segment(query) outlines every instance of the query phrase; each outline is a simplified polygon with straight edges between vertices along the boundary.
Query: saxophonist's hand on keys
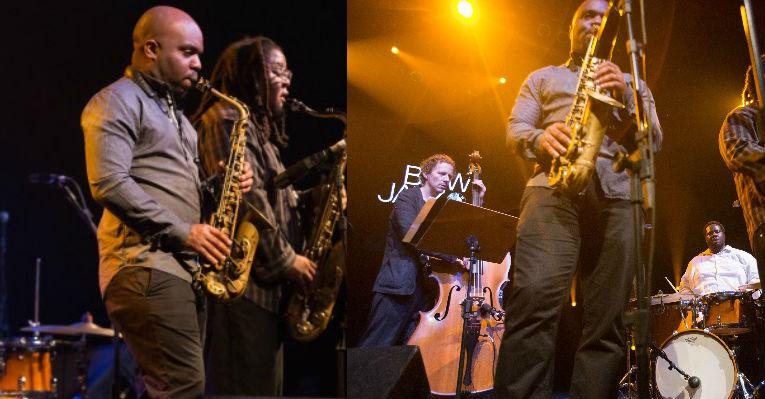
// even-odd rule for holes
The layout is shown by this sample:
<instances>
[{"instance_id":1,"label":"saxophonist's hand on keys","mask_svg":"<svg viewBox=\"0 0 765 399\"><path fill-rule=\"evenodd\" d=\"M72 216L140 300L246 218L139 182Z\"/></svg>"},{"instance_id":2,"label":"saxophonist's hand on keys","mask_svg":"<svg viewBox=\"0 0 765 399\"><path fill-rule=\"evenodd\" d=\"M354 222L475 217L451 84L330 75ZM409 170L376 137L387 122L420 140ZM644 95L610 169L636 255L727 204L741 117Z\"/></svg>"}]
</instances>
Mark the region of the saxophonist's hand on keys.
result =
<instances>
[{"instance_id":1,"label":"saxophonist's hand on keys","mask_svg":"<svg viewBox=\"0 0 765 399\"><path fill-rule=\"evenodd\" d=\"M312 284L316 274L317 265L313 261L306 257L301 255L296 255L295 259L292 266L286 270L286 274L287 278L296 283L301 291L303 293L307 292L308 287Z\"/></svg>"},{"instance_id":2,"label":"saxophonist's hand on keys","mask_svg":"<svg viewBox=\"0 0 765 399\"><path fill-rule=\"evenodd\" d=\"M565 154L571 137L571 128L564 123L560 122L556 122L548 126L541 135L539 141L540 151L546 153L554 159Z\"/></svg>"},{"instance_id":3,"label":"saxophonist's hand on keys","mask_svg":"<svg viewBox=\"0 0 765 399\"><path fill-rule=\"evenodd\" d=\"M231 241L226 235L219 230L207 224L192 224L185 246L195 251L204 257L210 263L217 266L224 262L230 251Z\"/></svg>"},{"instance_id":4,"label":"saxophonist's hand on keys","mask_svg":"<svg viewBox=\"0 0 765 399\"><path fill-rule=\"evenodd\" d=\"M595 82L598 87L605 90L610 90L613 98L618 101L622 101L622 97L626 89L626 83L624 79L624 76L619 67L611 61L602 61L597 67L595 71Z\"/></svg>"},{"instance_id":5,"label":"saxophonist's hand on keys","mask_svg":"<svg viewBox=\"0 0 765 399\"><path fill-rule=\"evenodd\" d=\"M250 192L253 184L253 172L251 166L249 162L245 161L243 165L243 173L239 177L239 187L242 193ZM225 170L226 164L221 160L218 164L223 172Z\"/></svg>"},{"instance_id":6,"label":"saxophonist's hand on keys","mask_svg":"<svg viewBox=\"0 0 765 399\"><path fill-rule=\"evenodd\" d=\"M253 172L251 166L249 162L245 161L243 167L243 171L242 176L241 174L239 178L240 184L240 189L243 194L251 190L253 183Z\"/></svg>"}]
</instances>

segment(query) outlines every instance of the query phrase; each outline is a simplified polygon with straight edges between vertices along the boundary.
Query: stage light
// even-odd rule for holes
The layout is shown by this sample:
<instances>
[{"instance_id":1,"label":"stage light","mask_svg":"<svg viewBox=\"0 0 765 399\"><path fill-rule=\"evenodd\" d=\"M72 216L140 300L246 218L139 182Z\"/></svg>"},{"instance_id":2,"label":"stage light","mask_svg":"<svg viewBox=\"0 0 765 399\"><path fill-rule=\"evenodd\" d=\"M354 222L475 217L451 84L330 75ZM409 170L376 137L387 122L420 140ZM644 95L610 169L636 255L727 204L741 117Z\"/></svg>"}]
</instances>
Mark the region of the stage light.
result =
<instances>
[{"instance_id":1,"label":"stage light","mask_svg":"<svg viewBox=\"0 0 765 399\"><path fill-rule=\"evenodd\" d=\"M498 81L500 85L503 85L507 83L507 81L506 77L503 76L499 78Z\"/></svg>"},{"instance_id":2,"label":"stage light","mask_svg":"<svg viewBox=\"0 0 765 399\"><path fill-rule=\"evenodd\" d=\"M469 19L473 17L474 13L474 9L472 3L466 0L462 0L458 2L457 6L457 10L458 14L467 19Z\"/></svg>"},{"instance_id":3,"label":"stage light","mask_svg":"<svg viewBox=\"0 0 765 399\"><path fill-rule=\"evenodd\" d=\"M390 50L391 52L392 53L397 55L397 53L398 55L400 51L397 46L392 46Z\"/></svg>"},{"instance_id":4,"label":"stage light","mask_svg":"<svg viewBox=\"0 0 765 399\"><path fill-rule=\"evenodd\" d=\"M576 301L572 301L571 303L571 307L576 307L577 305Z\"/></svg>"}]
</instances>

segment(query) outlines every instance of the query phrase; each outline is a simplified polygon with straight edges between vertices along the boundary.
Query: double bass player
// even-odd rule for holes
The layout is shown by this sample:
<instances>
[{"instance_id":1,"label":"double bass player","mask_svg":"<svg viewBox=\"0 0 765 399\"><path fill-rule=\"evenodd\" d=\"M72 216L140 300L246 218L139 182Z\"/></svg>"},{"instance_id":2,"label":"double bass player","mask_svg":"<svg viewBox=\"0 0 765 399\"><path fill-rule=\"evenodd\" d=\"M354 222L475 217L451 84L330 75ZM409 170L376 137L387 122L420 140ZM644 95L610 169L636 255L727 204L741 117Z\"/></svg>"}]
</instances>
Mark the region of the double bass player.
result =
<instances>
[{"instance_id":1,"label":"double bass player","mask_svg":"<svg viewBox=\"0 0 765 399\"><path fill-rule=\"evenodd\" d=\"M421 171L420 186L407 188L399 194L389 218L389 224L383 261L373 287L374 294L370 314L366 328L359 342L359 347L370 347L391 346L405 344L416 328L419 317L419 311L423 311L427 302L423 289L425 276L418 260L420 256L415 249L401 241L427 200L444 192L455 175L455 162L446 154L435 154L424 159L420 165ZM473 180L473 195L482 201L486 188L481 180ZM453 258L454 263L462 264L461 260Z\"/></svg>"}]
</instances>

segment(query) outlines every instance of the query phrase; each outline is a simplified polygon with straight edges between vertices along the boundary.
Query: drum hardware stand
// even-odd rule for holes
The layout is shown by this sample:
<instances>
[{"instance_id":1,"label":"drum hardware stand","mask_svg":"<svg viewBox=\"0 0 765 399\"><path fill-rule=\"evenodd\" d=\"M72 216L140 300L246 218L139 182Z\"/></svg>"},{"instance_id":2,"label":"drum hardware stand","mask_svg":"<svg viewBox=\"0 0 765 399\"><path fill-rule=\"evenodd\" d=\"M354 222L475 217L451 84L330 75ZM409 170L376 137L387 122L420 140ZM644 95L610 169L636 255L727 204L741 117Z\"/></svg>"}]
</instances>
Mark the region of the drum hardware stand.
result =
<instances>
[{"instance_id":1,"label":"drum hardware stand","mask_svg":"<svg viewBox=\"0 0 765 399\"><path fill-rule=\"evenodd\" d=\"M6 271L7 238L7 226L9 218L8 212L4 211L0 211L0 337L7 337L9 332L8 319L8 301L7 294Z\"/></svg>"},{"instance_id":2,"label":"drum hardware stand","mask_svg":"<svg viewBox=\"0 0 765 399\"><path fill-rule=\"evenodd\" d=\"M755 398L755 388L746 375L740 370L738 370L737 379L737 399L751 399ZM739 336L734 334L727 337L730 342L726 342L733 356L734 361L737 365L739 360L739 354L741 350L741 346L738 341ZM720 320L718 315L718 321L717 325L721 325ZM708 328L704 330L708 332Z\"/></svg>"},{"instance_id":3,"label":"drum hardware stand","mask_svg":"<svg viewBox=\"0 0 765 399\"><path fill-rule=\"evenodd\" d=\"M120 368L121 366L120 333L115 327L113 339L114 352L113 373L112 392L111 399L126 399L129 394L129 387L123 385L122 380L122 374Z\"/></svg>"},{"instance_id":4,"label":"drum hardware stand","mask_svg":"<svg viewBox=\"0 0 765 399\"><path fill-rule=\"evenodd\" d=\"M463 327L460 346L460 354L455 393L456 398L471 397L471 392L464 390L472 384L472 360L480 332L482 313L490 314L495 318L505 315L492 306L486 307L482 296L483 290L479 276L483 273L482 262L477 259L476 254L480 251L484 260L500 263L516 240L514 234L517 223L516 217L451 199L445 195L436 199L431 199L426 202L402 241L412 245L420 252L449 254L461 258L469 258L471 267L465 300L461 303L462 309ZM447 301L447 309L442 319L446 317L449 301ZM467 243L463 246L455 243Z\"/></svg>"},{"instance_id":5,"label":"drum hardware stand","mask_svg":"<svg viewBox=\"0 0 765 399\"><path fill-rule=\"evenodd\" d=\"M87 391L87 372L89 365L89 361L87 353L87 344L86 335L82 335L78 341L74 345L78 353L76 362L77 376L76 378L77 382L77 389L79 393L78 397L84 399L88 398Z\"/></svg>"},{"instance_id":6,"label":"drum hardware stand","mask_svg":"<svg viewBox=\"0 0 765 399\"><path fill-rule=\"evenodd\" d=\"M742 372L739 372L737 377L738 399L753 399L755 392L755 388L748 379Z\"/></svg>"},{"instance_id":7,"label":"drum hardware stand","mask_svg":"<svg viewBox=\"0 0 765 399\"><path fill-rule=\"evenodd\" d=\"M41 263L41 258L36 258L35 265L35 273L34 302L34 308L33 319L28 321L29 326L34 327L40 326L40 317L39 313L40 297L40 285ZM40 335L40 331L33 331L33 336L36 340Z\"/></svg>"},{"instance_id":8,"label":"drum hardware stand","mask_svg":"<svg viewBox=\"0 0 765 399\"><path fill-rule=\"evenodd\" d=\"M624 322L633 329L636 343L637 376L638 399L647 399L651 397L649 383L650 379L649 340L649 298L651 275L653 266L654 236L653 231L648 231L648 244L643 246L644 225L642 221L642 211L645 210L647 215L646 225L653 229L655 225L655 194L653 140L650 118L645 114L648 110L641 95L641 87L647 79L644 75L639 80L639 58L645 66L645 54L644 49L647 43L644 17L641 20L642 42L636 41L632 21L632 0L622 0L619 5L626 20L627 34L626 46L630 62L631 82L635 112L634 119L637 129L634 134L639 148L631 154L620 153L615 157L613 167L615 171L630 170L631 200L633 212L636 282L636 296L638 303L637 310L626 312ZM640 16L644 16L642 0Z\"/></svg>"},{"instance_id":9,"label":"drum hardware stand","mask_svg":"<svg viewBox=\"0 0 765 399\"><path fill-rule=\"evenodd\" d=\"M618 383L619 389L626 388L627 392L627 398L632 399L634 391L634 385L631 381L633 380L635 375L637 371L637 366L632 365L629 369L623 376Z\"/></svg>"}]
</instances>

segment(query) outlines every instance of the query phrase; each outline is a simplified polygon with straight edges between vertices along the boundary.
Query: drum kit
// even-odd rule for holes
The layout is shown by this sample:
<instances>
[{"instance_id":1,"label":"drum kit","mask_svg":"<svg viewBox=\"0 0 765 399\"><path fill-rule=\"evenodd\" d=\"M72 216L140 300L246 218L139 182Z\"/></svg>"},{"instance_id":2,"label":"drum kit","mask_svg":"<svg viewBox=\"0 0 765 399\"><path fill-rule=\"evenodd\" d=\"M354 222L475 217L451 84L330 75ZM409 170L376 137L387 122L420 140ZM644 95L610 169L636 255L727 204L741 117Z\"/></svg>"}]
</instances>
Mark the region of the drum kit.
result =
<instances>
[{"instance_id":1,"label":"drum kit","mask_svg":"<svg viewBox=\"0 0 765 399\"><path fill-rule=\"evenodd\" d=\"M652 366L653 372L652 391L655 398L690 399L753 399L755 385L762 381L765 370L759 370L759 356L765 356L760 340L765 333L765 298L760 298L761 286L758 282L740 287L738 291L719 292L698 296L688 293L659 294L652 297L650 310ZM634 393L630 383L622 384L622 396L632 397ZM634 365L622 381L628 381L636 369ZM624 392L626 386L629 393Z\"/></svg>"},{"instance_id":2,"label":"drum kit","mask_svg":"<svg viewBox=\"0 0 765 399\"><path fill-rule=\"evenodd\" d=\"M0 339L0 399L13 398L44 399L69 397L73 396L86 397L88 358L86 354L86 337L102 337L115 338L115 330L101 327L94 323L90 314L86 312L83 321L67 325L43 325L33 322L27 327L21 328L21 332L29 332L32 336L23 336ZM74 353L76 373L74 379L77 383L72 383L65 378L67 365L59 363L62 353ZM79 340L69 340L57 337L79 337Z\"/></svg>"}]
</instances>

